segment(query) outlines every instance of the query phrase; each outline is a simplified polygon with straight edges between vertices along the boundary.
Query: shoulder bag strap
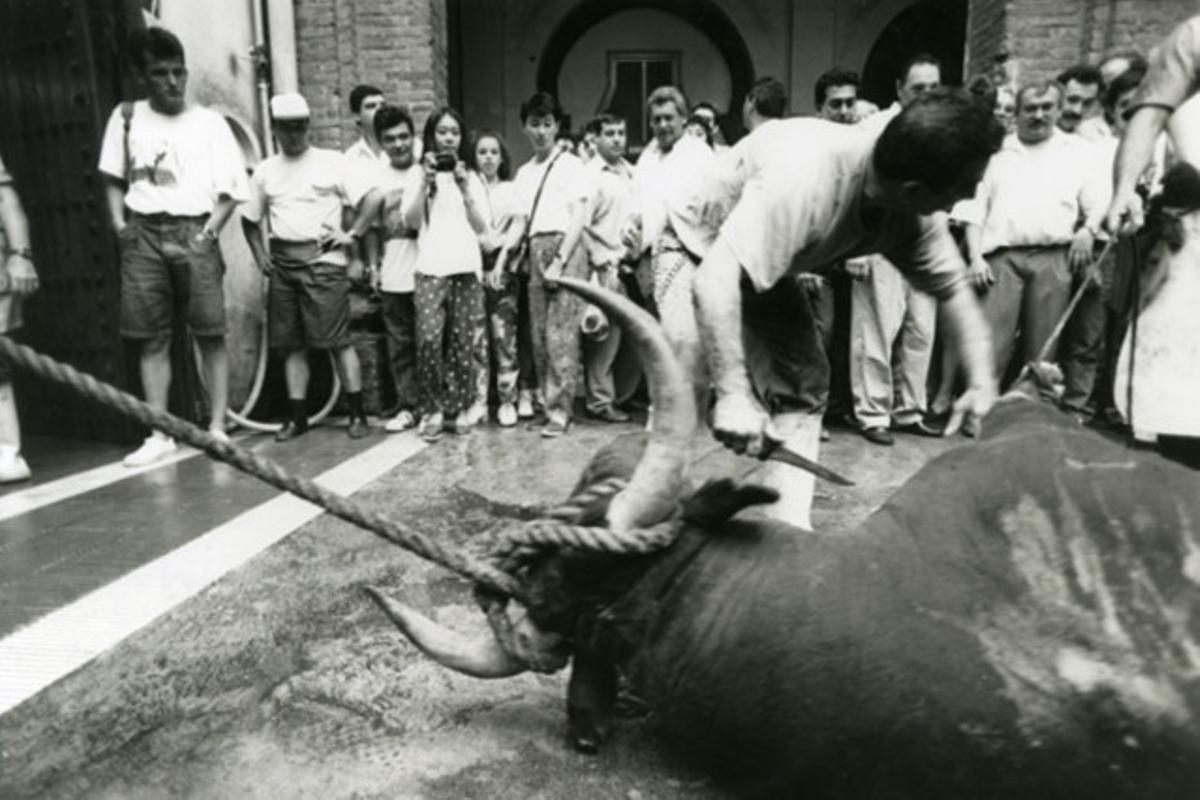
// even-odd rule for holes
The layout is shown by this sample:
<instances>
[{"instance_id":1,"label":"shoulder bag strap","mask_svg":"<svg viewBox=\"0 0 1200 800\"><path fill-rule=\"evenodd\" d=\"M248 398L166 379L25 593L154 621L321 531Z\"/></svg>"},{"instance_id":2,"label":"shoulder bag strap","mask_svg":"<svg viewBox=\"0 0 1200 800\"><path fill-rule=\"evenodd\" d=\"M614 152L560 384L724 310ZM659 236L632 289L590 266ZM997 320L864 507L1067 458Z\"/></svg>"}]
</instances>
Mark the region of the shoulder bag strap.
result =
<instances>
[{"instance_id":1,"label":"shoulder bag strap","mask_svg":"<svg viewBox=\"0 0 1200 800\"><path fill-rule=\"evenodd\" d=\"M123 101L120 105L121 113L123 121L123 139L125 158L125 176L127 185L132 183L132 158L130 150L130 132L134 106L132 101Z\"/></svg>"}]
</instances>

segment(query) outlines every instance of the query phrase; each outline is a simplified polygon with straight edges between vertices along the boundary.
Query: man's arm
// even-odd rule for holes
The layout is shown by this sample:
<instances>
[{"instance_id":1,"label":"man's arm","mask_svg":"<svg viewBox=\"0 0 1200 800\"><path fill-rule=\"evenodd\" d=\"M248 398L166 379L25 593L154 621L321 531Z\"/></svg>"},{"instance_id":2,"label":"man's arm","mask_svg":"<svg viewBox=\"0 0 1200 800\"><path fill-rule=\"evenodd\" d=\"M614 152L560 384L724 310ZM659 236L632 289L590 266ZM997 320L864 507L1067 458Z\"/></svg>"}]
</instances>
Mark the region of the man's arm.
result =
<instances>
[{"instance_id":1,"label":"man's arm","mask_svg":"<svg viewBox=\"0 0 1200 800\"><path fill-rule=\"evenodd\" d=\"M251 220L243 216L241 221L243 233L253 257L255 263L264 274L271 275L271 262L264 243L262 230L259 222Z\"/></svg>"},{"instance_id":2,"label":"man's arm","mask_svg":"<svg viewBox=\"0 0 1200 800\"><path fill-rule=\"evenodd\" d=\"M31 294L37 289L38 278L32 258L30 237L28 220L15 187L11 183L0 184L0 224L7 240L9 253L4 263L0 263L0 292L9 291L19 294Z\"/></svg>"},{"instance_id":3,"label":"man's arm","mask_svg":"<svg viewBox=\"0 0 1200 800\"><path fill-rule=\"evenodd\" d=\"M215 236L221 231L238 203L238 201L226 194L221 194L215 202L213 209L206 224L206 228Z\"/></svg>"},{"instance_id":4,"label":"man's arm","mask_svg":"<svg viewBox=\"0 0 1200 800\"><path fill-rule=\"evenodd\" d=\"M694 276L694 301L701 342L715 386L716 398L712 424L715 437L736 452L757 456L763 454L769 439L773 439L768 415L754 397L746 364L742 333L741 293L740 289L741 267L730 248L719 242L707 254Z\"/></svg>"},{"instance_id":5,"label":"man's arm","mask_svg":"<svg viewBox=\"0 0 1200 800\"><path fill-rule=\"evenodd\" d=\"M110 216L110 224L114 233L120 233L126 224L124 200L126 190L124 181L107 175L102 175L105 185L105 197Z\"/></svg>"},{"instance_id":6,"label":"man's arm","mask_svg":"<svg viewBox=\"0 0 1200 800\"><path fill-rule=\"evenodd\" d=\"M1153 157L1156 142L1172 112L1168 109L1156 106L1144 106L1135 112L1119 145L1115 161L1113 198L1106 214L1106 227L1114 234L1130 229L1140 228L1144 223L1144 215L1141 198L1136 191L1139 180Z\"/></svg>"},{"instance_id":7,"label":"man's arm","mask_svg":"<svg viewBox=\"0 0 1200 800\"><path fill-rule=\"evenodd\" d=\"M977 426L996 400L997 388L989 330L979 302L967 282L959 282L948 297L942 299L943 319L950 325L950 336L957 345L966 372L967 390L956 403L945 433L950 435L958 431L966 420L974 420Z\"/></svg>"}]
</instances>

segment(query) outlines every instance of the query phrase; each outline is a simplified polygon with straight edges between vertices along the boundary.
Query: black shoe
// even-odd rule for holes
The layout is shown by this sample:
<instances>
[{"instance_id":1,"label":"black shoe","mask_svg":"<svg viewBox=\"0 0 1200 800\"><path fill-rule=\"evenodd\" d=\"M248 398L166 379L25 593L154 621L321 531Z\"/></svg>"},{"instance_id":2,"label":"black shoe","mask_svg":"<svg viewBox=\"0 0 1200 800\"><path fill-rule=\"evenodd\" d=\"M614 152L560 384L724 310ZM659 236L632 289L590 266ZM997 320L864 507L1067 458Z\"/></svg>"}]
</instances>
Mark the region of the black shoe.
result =
<instances>
[{"instance_id":1,"label":"black shoe","mask_svg":"<svg viewBox=\"0 0 1200 800\"><path fill-rule=\"evenodd\" d=\"M886 446L890 446L894 444L894 438L891 433L886 427L877 426L865 428L861 431L862 436L868 441L875 444Z\"/></svg>"},{"instance_id":2,"label":"black shoe","mask_svg":"<svg viewBox=\"0 0 1200 800\"><path fill-rule=\"evenodd\" d=\"M354 439L358 439L363 438L370 434L371 429L367 420L364 416L350 419L347 431L349 438Z\"/></svg>"},{"instance_id":3,"label":"black shoe","mask_svg":"<svg viewBox=\"0 0 1200 800\"><path fill-rule=\"evenodd\" d=\"M922 419L905 425L893 426L892 431L900 433L936 438L942 437L944 433L944 428L935 427L928 421Z\"/></svg>"},{"instance_id":4,"label":"black shoe","mask_svg":"<svg viewBox=\"0 0 1200 800\"><path fill-rule=\"evenodd\" d=\"M275 441L282 442L290 440L302 435L308 431L308 423L298 423L295 421L288 421L275 433Z\"/></svg>"},{"instance_id":5,"label":"black shoe","mask_svg":"<svg viewBox=\"0 0 1200 800\"><path fill-rule=\"evenodd\" d=\"M622 423L630 421L629 415L610 406L597 410L588 410L587 415L591 418L610 423Z\"/></svg>"}]
</instances>

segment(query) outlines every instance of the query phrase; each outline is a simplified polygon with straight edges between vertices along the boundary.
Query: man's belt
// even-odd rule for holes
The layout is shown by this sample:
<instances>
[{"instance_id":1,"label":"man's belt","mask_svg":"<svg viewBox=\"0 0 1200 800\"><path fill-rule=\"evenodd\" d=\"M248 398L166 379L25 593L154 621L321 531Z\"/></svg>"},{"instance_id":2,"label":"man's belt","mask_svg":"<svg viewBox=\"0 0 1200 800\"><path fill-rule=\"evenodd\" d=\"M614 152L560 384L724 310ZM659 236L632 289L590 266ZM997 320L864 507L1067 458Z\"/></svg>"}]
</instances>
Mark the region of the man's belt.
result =
<instances>
[{"instance_id":1,"label":"man's belt","mask_svg":"<svg viewBox=\"0 0 1200 800\"><path fill-rule=\"evenodd\" d=\"M416 240L418 237L418 232L414 230L403 230L388 235L386 241L400 240Z\"/></svg>"},{"instance_id":2,"label":"man's belt","mask_svg":"<svg viewBox=\"0 0 1200 800\"><path fill-rule=\"evenodd\" d=\"M316 240L306 240L300 241L271 238L269 242L270 253L274 262L280 266L287 267L300 267L315 263L330 249Z\"/></svg>"},{"instance_id":3,"label":"man's belt","mask_svg":"<svg viewBox=\"0 0 1200 800\"><path fill-rule=\"evenodd\" d=\"M163 212L147 214L130 210L128 213L130 219L142 222L157 224L180 221L193 222L201 222L207 220L209 214L189 215L174 215Z\"/></svg>"}]
</instances>

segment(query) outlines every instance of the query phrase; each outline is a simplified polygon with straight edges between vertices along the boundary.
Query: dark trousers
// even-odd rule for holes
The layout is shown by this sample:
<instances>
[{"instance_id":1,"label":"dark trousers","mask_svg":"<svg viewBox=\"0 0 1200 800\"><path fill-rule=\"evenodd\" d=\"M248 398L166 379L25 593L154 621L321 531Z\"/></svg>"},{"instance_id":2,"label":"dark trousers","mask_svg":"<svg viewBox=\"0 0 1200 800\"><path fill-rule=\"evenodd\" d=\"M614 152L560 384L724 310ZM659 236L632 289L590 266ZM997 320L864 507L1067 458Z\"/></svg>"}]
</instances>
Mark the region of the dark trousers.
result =
<instances>
[{"instance_id":1,"label":"dark trousers","mask_svg":"<svg viewBox=\"0 0 1200 800\"><path fill-rule=\"evenodd\" d=\"M397 398L397 409L415 411L418 405L416 316L413 293L381 292L381 313L386 333L386 341L390 370Z\"/></svg>"},{"instance_id":2,"label":"dark trousers","mask_svg":"<svg viewBox=\"0 0 1200 800\"><path fill-rule=\"evenodd\" d=\"M818 310L822 301L820 290L808 291L791 276L786 276L765 292L756 292L748 280L742 280L743 339L748 370L755 393L769 413L798 412L823 413L828 400L830 380L830 367Z\"/></svg>"}]
</instances>

